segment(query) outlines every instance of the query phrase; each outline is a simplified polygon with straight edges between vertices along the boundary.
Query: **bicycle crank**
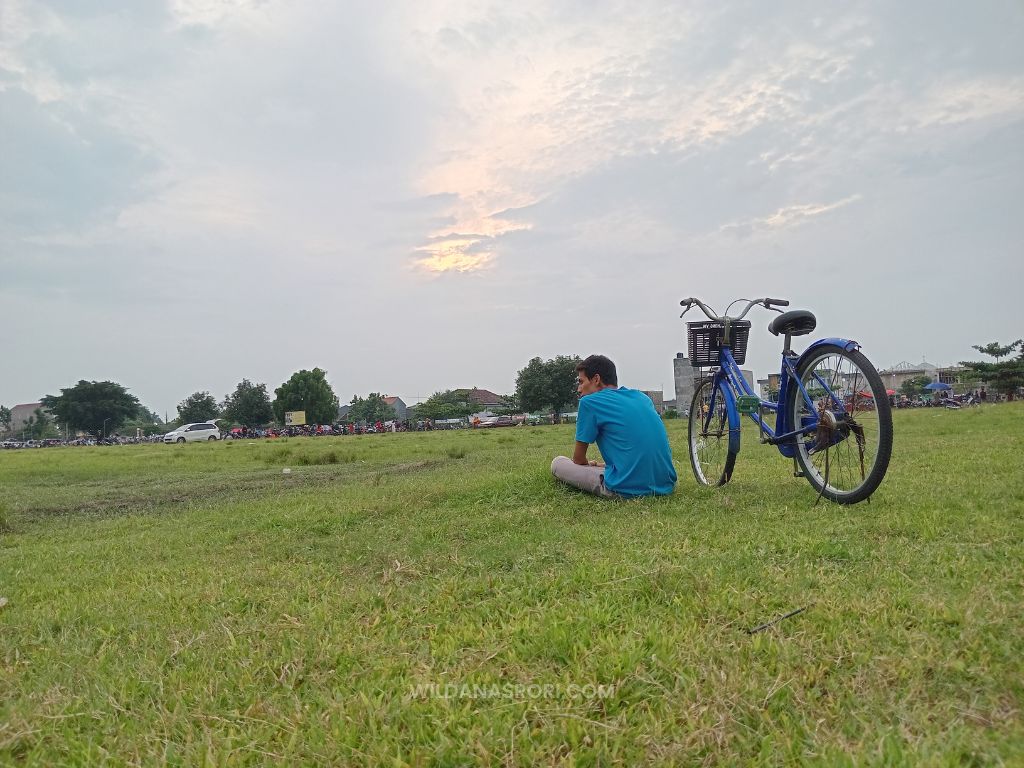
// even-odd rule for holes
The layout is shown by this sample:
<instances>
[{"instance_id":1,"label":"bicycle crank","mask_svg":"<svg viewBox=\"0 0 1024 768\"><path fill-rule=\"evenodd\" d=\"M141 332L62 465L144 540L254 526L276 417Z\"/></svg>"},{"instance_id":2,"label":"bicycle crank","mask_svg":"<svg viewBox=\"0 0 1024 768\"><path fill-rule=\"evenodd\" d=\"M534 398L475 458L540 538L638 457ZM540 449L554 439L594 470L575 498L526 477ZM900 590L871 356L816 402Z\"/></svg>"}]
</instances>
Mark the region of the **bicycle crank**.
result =
<instances>
[{"instance_id":1,"label":"bicycle crank","mask_svg":"<svg viewBox=\"0 0 1024 768\"><path fill-rule=\"evenodd\" d=\"M865 478L866 471L864 462L865 456L866 439L863 426L848 413L844 413L838 416L829 408L826 401L821 401L818 405L818 423L815 432L814 444L808 450L808 454L816 454L825 451L825 469L826 485L830 468L829 449L843 441L853 434L856 442L861 475L861 480Z\"/></svg>"}]
</instances>

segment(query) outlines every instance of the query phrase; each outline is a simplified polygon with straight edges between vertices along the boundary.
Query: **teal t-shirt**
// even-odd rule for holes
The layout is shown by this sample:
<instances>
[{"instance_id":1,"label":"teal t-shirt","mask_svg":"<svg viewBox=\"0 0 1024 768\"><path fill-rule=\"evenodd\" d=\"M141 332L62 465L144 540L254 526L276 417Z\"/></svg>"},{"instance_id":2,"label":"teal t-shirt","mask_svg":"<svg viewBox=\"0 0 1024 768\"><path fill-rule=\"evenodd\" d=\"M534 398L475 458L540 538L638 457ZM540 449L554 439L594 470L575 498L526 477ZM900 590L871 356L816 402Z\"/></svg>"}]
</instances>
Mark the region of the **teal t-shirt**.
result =
<instances>
[{"instance_id":1,"label":"teal t-shirt","mask_svg":"<svg viewBox=\"0 0 1024 768\"><path fill-rule=\"evenodd\" d=\"M624 496L664 495L672 493L677 479L665 426L648 396L640 391L620 387L603 389L582 397L579 402L575 440L587 443L596 442L606 466L604 476L606 489Z\"/></svg>"}]
</instances>

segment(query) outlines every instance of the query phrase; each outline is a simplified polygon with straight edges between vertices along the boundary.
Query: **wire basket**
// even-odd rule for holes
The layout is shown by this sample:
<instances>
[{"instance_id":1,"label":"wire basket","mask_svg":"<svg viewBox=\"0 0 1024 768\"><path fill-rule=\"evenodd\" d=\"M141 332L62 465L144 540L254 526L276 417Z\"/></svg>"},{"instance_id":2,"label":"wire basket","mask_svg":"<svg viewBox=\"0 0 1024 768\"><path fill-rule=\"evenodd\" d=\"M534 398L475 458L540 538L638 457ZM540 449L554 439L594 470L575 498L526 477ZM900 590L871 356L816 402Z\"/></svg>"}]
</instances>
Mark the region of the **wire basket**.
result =
<instances>
[{"instance_id":1,"label":"wire basket","mask_svg":"<svg viewBox=\"0 0 1024 768\"><path fill-rule=\"evenodd\" d=\"M724 324L720 321L688 322L688 354L691 366L700 368L720 365L720 350L723 345ZM750 321L743 320L730 322L729 327L730 340L726 345L731 349L733 358L739 366L744 364L751 325Z\"/></svg>"}]
</instances>

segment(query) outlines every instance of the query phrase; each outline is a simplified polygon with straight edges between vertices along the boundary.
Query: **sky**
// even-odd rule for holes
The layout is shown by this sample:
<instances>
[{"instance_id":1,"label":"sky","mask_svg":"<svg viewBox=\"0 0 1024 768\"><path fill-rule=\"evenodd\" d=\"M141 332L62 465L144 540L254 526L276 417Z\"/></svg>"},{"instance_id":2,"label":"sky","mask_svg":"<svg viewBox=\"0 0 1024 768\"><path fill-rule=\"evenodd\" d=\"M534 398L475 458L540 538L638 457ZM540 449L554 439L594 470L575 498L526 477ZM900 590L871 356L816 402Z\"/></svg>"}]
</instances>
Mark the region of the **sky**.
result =
<instances>
[{"instance_id":1,"label":"sky","mask_svg":"<svg viewBox=\"0 0 1024 768\"><path fill-rule=\"evenodd\" d=\"M474 387L513 392L516 374L533 356L608 354L618 365L621 385L672 392L672 359L687 343L678 299L697 295L721 312L733 298L778 297L817 314L819 334L856 339L878 368L925 359L940 366L980 357L970 346L1024 336L1021 288L1024 265L1024 6L1017 0L922 2L509 2L424 0L390 3L220 0L0 2L0 405L27 403L83 380L116 380L161 416L197 390L223 398L243 377L276 388L296 370L323 367L342 403L375 390L413 403L441 389ZM755 310L747 364L759 378L778 370L779 341L766 332L771 314Z\"/></svg>"}]
</instances>

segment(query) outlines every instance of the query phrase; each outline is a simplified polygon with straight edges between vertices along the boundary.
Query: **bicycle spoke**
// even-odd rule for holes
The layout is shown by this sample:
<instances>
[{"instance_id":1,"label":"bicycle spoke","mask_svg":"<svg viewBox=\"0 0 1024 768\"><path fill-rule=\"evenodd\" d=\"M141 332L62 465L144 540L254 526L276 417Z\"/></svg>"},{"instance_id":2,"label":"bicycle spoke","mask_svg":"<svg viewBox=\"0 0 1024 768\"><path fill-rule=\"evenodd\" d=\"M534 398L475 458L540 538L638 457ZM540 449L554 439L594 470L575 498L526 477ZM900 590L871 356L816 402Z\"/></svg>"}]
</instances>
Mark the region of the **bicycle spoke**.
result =
<instances>
[{"instance_id":1,"label":"bicycle spoke","mask_svg":"<svg viewBox=\"0 0 1024 768\"><path fill-rule=\"evenodd\" d=\"M815 361L813 366L802 374L801 379L814 408L809 407L804 398L796 398L795 423L800 424L810 418L817 424L817 429L799 447L803 449L809 470L817 481L815 485L839 494L852 492L863 484L877 454L880 431L874 397L867 376L848 356L830 353Z\"/></svg>"},{"instance_id":2,"label":"bicycle spoke","mask_svg":"<svg viewBox=\"0 0 1024 768\"><path fill-rule=\"evenodd\" d=\"M692 468L699 482L705 485L719 485L727 480L730 475L734 455L729 453L729 437L728 412L724 397L710 379L701 383L695 396L691 407L689 431L689 450Z\"/></svg>"}]
</instances>

